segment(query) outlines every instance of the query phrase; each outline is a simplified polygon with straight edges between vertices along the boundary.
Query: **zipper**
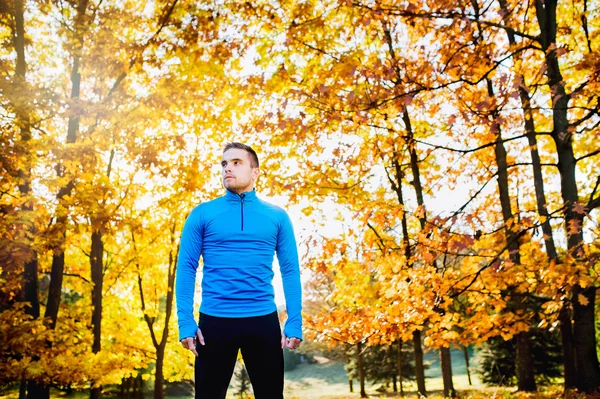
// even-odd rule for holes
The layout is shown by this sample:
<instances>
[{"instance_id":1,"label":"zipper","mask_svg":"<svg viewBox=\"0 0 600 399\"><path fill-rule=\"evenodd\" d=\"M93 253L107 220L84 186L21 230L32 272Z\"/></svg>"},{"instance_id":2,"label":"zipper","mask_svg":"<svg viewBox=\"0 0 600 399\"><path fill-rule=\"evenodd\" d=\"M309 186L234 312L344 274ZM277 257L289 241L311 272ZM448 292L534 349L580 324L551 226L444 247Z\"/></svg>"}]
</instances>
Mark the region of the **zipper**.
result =
<instances>
[{"instance_id":1,"label":"zipper","mask_svg":"<svg viewBox=\"0 0 600 399\"><path fill-rule=\"evenodd\" d=\"M244 201L245 195L243 192L241 195L240 193L241 203L241 231L245 230L244 229Z\"/></svg>"}]
</instances>

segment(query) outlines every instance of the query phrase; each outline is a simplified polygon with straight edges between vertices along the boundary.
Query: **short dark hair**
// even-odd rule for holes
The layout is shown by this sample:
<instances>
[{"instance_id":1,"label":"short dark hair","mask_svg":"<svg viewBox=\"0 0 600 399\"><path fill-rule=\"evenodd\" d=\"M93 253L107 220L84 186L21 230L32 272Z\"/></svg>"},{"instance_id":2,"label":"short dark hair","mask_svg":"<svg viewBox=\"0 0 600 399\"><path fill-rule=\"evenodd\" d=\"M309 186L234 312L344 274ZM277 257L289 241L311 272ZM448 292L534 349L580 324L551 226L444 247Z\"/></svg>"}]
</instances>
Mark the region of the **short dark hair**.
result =
<instances>
[{"instance_id":1,"label":"short dark hair","mask_svg":"<svg viewBox=\"0 0 600 399\"><path fill-rule=\"evenodd\" d=\"M224 146L223 153L232 148L240 149L244 150L250 154L251 163L251 167L256 168L260 167L259 166L259 162L258 157L256 153L250 146L237 142L229 142Z\"/></svg>"}]
</instances>

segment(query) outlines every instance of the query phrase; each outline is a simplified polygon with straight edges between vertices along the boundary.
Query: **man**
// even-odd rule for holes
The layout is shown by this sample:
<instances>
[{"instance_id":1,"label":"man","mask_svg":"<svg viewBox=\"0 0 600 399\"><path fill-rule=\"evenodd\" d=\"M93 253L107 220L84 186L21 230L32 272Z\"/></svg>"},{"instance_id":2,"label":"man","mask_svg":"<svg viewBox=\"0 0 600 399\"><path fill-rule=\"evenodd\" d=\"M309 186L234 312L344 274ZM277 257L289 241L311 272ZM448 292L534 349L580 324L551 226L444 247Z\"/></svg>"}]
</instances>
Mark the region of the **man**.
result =
<instances>
[{"instance_id":1,"label":"man","mask_svg":"<svg viewBox=\"0 0 600 399\"><path fill-rule=\"evenodd\" d=\"M253 186L260 173L258 157L252 147L236 142L225 144L222 157L222 178L226 192L224 196L196 206L188 216L181 237L176 280L176 298L180 340L184 348L191 350L195 356L195 377L196 399L224 399L240 349L256 399L283 399L283 348L296 349L302 341L301 287L297 248L291 221L284 210L258 198ZM282 334L274 298L272 261L276 252L280 267L288 317ZM203 259L202 296L199 323L195 321L193 304L196 272L201 255Z\"/></svg>"}]
</instances>

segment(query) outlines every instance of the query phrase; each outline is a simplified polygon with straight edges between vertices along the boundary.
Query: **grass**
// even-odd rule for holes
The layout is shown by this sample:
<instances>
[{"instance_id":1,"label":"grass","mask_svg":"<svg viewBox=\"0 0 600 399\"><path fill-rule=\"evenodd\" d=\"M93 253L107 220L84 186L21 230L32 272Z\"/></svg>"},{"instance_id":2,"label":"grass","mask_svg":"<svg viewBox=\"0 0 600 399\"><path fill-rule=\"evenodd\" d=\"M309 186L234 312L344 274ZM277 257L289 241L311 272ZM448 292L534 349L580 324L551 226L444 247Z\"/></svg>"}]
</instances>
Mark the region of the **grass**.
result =
<instances>
[{"instance_id":1,"label":"grass","mask_svg":"<svg viewBox=\"0 0 600 399\"><path fill-rule=\"evenodd\" d=\"M354 394L350 393L347 375L343 364L336 362L325 362L318 364L301 364L295 369L285 373L285 397L289 399L301 399L324 398L332 399L345 398L358 398L360 389L358 381L354 380ZM473 387L469 385L465 367L465 374L453 376L453 382L456 390L471 390L482 386L476 377L472 376ZM428 371L426 381L426 389L432 393L443 390L443 383L441 377L436 375L436 369L432 367ZM369 397L398 397L399 394L389 393L385 394L377 391L380 386L367 383L365 389ZM403 386L406 397L419 397L416 393L416 383L404 382Z\"/></svg>"},{"instance_id":2,"label":"grass","mask_svg":"<svg viewBox=\"0 0 600 399\"><path fill-rule=\"evenodd\" d=\"M332 395L349 392L349 386L346 372L343 364L335 362L326 362L319 364L302 364L298 366L293 370L285 373L285 380L284 391L286 398L305 397L321 397L318 395Z\"/></svg>"}]
</instances>

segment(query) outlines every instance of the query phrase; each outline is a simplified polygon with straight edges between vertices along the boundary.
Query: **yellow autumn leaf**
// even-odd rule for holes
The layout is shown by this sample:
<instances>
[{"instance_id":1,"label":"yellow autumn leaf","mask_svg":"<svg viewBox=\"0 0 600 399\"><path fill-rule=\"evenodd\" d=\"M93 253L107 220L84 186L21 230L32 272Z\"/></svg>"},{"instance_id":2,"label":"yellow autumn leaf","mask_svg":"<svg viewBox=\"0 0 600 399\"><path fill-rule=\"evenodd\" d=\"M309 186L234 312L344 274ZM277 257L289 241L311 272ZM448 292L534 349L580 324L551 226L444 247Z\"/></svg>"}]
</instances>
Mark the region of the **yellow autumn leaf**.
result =
<instances>
[{"instance_id":1,"label":"yellow autumn leaf","mask_svg":"<svg viewBox=\"0 0 600 399\"><path fill-rule=\"evenodd\" d=\"M577 298L578 302L583 306L587 306L589 305L589 301L584 295L580 294L579 294Z\"/></svg>"}]
</instances>

